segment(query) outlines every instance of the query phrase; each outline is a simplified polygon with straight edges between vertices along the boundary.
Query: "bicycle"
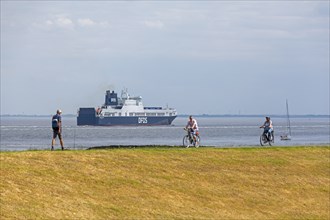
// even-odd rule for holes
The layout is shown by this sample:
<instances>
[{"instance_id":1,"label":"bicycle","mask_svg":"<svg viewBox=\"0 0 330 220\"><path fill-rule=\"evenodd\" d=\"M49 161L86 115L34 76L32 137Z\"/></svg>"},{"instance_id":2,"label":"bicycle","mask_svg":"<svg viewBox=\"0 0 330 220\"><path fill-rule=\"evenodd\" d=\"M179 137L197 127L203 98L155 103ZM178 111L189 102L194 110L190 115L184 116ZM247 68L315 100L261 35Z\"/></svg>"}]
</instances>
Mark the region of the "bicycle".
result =
<instances>
[{"instance_id":1,"label":"bicycle","mask_svg":"<svg viewBox=\"0 0 330 220\"><path fill-rule=\"evenodd\" d=\"M274 130L273 132L272 130L270 135L267 130L267 132L264 131L261 135L260 138L260 145L263 146L267 144L268 143L271 147L274 142Z\"/></svg>"},{"instance_id":2,"label":"bicycle","mask_svg":"<svg viewBox=\"0 0 330 220\"><path fill-rule=\"evenodd\" d=\"M198 148L200 143L200 136L195 134L192 130L193 129L187 129L185 128L183 129L187 131L187 133L183 138L183 146L187 148L191 147L189 146L193 146L197 148Z\"/></svg>"}]
</instances>

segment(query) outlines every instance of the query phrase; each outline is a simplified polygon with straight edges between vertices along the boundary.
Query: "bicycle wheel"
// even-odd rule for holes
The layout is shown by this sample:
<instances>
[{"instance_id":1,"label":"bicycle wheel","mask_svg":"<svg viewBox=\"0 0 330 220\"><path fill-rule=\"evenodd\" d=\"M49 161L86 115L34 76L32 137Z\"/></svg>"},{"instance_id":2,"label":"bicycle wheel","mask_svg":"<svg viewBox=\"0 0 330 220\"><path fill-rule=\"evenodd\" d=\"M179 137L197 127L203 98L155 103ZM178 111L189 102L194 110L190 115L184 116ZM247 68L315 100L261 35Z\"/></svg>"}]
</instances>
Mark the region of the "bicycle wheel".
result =
<instances>
[{"instance_id":1,"label":"bicycle wheel","mask_svg":"<svg viewBox=\"0 0 330 220\"><path fill-rule=\"evenodd\" d=\"M268 142L268 143L271 147L272 146L273 138L270 134L271 141L270 139Z\"/></svg>"},{"instance_id":2,"label":"bicycle wheel","mask_svg":"<svg viewBox=\"0 0 330 220\"><path fill-rule=\"evenodd\" d=\"M196 136L196 142L195 140L194 145L197 149L200 145L200 137L198 136Z\"/></svg>"},{"instance_id":3,"label":"bicycle wheel","mask_svg":"<svg viewBox=\"0 0 330 220\"><path fill-rule=\"evenodd\" d=\"M190 144L189 136L187 135L183 137L183 146L187 148L189 148Z\"/></svg>"},{"instance_id":4,"label":"bicycle wheel","mask_svg":"<svg viewBox=\"0 0 330 220\"><path fill-rule=\"evenodd\" d=\"M263 146L267 143L267 139L263 133L260 137L260 145Z\"/></svg>"}]
</instances>

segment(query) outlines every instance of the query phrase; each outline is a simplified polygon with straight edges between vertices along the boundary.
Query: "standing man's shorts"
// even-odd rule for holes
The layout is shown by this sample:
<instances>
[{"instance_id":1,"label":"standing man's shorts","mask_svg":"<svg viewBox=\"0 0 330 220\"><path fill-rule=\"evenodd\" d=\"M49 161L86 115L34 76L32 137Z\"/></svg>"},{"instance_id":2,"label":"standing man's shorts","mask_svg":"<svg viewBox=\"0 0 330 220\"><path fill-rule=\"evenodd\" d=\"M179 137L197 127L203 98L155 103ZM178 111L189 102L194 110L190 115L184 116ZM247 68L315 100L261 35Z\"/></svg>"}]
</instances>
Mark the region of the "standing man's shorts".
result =
<instances>
[{"instance_id":1,"label":"standing man's shorts","mask_svg":"<svg viewBox=\"0 0 330 220\"><path fill-rule=\"evenodd\" d=\"M61 133L59 132L59 128L53 128L53 136L54 140L58 135L59 139L62 139Z\"/></svg>"}]
</instances>

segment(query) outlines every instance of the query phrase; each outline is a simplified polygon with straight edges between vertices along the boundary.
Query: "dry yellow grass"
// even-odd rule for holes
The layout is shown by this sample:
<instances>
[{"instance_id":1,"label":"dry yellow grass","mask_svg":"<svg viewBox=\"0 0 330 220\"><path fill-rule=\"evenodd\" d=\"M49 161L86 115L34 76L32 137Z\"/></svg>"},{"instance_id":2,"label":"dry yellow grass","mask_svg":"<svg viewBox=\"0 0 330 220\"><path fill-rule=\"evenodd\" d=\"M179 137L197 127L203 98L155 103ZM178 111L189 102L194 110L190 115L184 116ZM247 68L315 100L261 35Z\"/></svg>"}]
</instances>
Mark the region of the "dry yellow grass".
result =
<instances>
[{"instance_id":1,"label":"dry yellow grass","mask_svg":"<svg viewBox=\"0 0 330 220\"><path fill-rule=\"evenodd\" d=\"M294 148L266 148L226 149L205 148L193 149L170 148L97 150L85 151L45 151L1 152L1 178L0 185L1 219L330 219L330 147L296 147Z\"/></svg>"}]
</instances>

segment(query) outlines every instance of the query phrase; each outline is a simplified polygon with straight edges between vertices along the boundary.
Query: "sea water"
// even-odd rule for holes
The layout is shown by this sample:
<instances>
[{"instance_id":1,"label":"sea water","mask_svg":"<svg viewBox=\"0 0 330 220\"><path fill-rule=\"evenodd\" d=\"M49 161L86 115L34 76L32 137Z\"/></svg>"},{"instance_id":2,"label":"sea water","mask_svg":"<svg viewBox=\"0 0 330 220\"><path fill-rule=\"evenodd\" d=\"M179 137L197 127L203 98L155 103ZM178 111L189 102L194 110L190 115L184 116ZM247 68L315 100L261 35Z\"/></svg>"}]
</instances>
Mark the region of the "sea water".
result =
<instances>
[{"instance_id":1,"label":"sea water","mask_svg":"<svg viewBox=\"0 0 330 220\"><path fill-rule=\"evenodd\" d=\"M88 126L76 126L76 117L62 116L63 132L63 137L65 148L72 149L84 149L97 146L122 145L162 145L181 146L183 137L186 133L183 129L188 121L188 117L177 117L170 126L143 127L131 126L112 126L108 127ZM264 122L264 117L196 117L198 122L201 139L201 146L229 147L250 146L254 146L259 145L259 138L263 130L259 128ZM51 121L51 117L9 117L1 116L1 151L15 151L33 149L50 149L52 136ZM277 117L272 119L275 130L275 141L274 146L317 145L329 145L330 141L330 132L329 117L296 117L291 119L292 140L286 141L281 141L280 136L286 132L286 118ZM57 138L55 149L60 149L59 141Z\"/></svg>"}]
</instances>

